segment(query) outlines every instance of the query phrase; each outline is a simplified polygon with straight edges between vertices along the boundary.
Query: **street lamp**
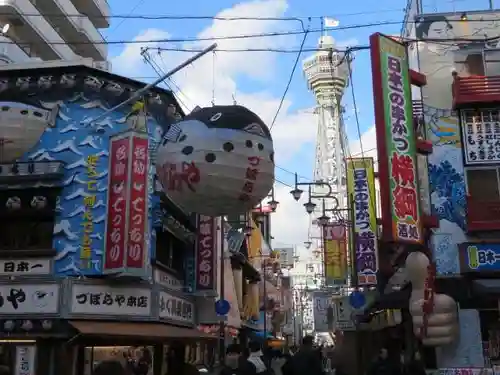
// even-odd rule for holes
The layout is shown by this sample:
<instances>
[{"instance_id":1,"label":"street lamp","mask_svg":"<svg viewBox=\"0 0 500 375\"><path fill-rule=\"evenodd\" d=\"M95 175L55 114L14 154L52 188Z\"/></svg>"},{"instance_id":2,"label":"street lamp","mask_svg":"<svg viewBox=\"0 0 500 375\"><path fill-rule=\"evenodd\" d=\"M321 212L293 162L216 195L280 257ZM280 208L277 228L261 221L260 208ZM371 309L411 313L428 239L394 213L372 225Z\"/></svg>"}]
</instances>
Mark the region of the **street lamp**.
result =
<instances>
[{"instance_id":1,"label":"street lamp","mask_svg":"<svg viewBox=\"0 0 500 375\"><path fill-rule=\"evenodd\" d=\"M301 186L309 186L309 203L311 200L311 198L323 198L332 196L333 191L331 185L326 182L322 181L306 182L298 182L298 176L295 172L295 180L294 189L290 191L293 197L297 201L299 201L304 191L298 187ZM311 194L310 186L322 186L327 187L328 191L325 195L315 196ZM306 208L307 209L306 205L304 205Z\"/></svg>"},{"instance_id":2,"label":"street lamp","mask_svg":"<svg viewBox=\"0 0 500 375\"><path fill-rule=\"evenodd\" d=\"M267 203L270 208L272 212L275 212L280 202L275 199L275 194L274 185L271 190L270 197L271 198Z\"/></svg>"}]
</instances>

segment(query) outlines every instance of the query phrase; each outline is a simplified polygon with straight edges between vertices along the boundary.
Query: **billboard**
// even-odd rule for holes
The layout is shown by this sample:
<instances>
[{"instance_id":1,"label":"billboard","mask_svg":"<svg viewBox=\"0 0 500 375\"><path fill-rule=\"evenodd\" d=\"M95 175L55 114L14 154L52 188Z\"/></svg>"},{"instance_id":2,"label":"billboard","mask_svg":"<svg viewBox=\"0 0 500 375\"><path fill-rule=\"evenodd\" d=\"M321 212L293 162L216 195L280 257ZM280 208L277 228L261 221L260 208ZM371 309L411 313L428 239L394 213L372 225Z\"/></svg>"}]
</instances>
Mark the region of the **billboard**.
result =
<instances>
[{"instance_id":1,"label":"billboard","mask_svg":"<svg viewBox=\"0 0 500 375\"><path fill-rule=\"evenodd\" d=\"M149 255L148 238L149 234L148 215L148 172L149 168L148 147L149 142L146 134L133 131L129 131L113 137L110 141L108 197L103 274L116 274L146 277L149 272Z\"/></svg>"},{"instance_id":2,"label":"billboard","mask_svg":"<svg viewBox=\"0 0 500 375\"><path fill-rule=\"evenodd\" d=\"M378 256L376 206L376 198L374 168L374 162L373 158L352 158L347 160L347 190L350 202L352 202L352 222L353 239L352 243L353 249L352 254L354 255L353 266L358 285L373 285L377 284Z\"/></svg>"},{"instance_id":3,"label":"billboard","mask_svg":"<svg viewBox=\"0 0 500 375\"><path fill-rule=\"evenodd\" d=\"M383 226L382 233L384 241L412 243L423 243L422 219L420 209L417 168L416 142L413 123L411 92L411 86L407 51L405 46L389 37L376 33L370 37L373 89L378 154L380 190Z\"/></svg>"},{"instance_id":4,"label":"billboard","mask_svg":"<svg viewBox=\"0 0 500 375\"><path fill-rule=\"evenodd\" d=\"M279 253L279 262L282 268L293 268L294 264L294 248L292 247L280 247L278 248L276 247L273 249Z\"/></svg>"},{"instance_id":5,"label":"billboard","mask_svg":"<svg viewBox=\"0 0 500 375\"><path fill-rule=\"evenodd\" d=\"M331 296L326 292L316 291L312 293L313 308L313 312L314 330L317 332L329 332L328 321L328 315L327 317L328 308L331 303Z\"/></svg>"},{"instance_id":6,"label":"billboard","mask_svg":"<svg viewBox=\"0 0 500 375\"><path fill-rule=\"evenodd\" d=\"M482 243L466 242L459 245L459 256L461 273L467 274L468 273L491 273L500 271L500 243Z\"/></svg>"},{"instance_id":7,"label":"billboard","mask_svg":"<svg viewBox=\"0 0 500 375\"><path fill-rule=\"evenodd\" d=\"M323 227L324 251L324 269L326 285L343 285L347 283L347 256L346 233L346 229L344 225L337 223L330 223Z\"/></svg>"}]
</instances>

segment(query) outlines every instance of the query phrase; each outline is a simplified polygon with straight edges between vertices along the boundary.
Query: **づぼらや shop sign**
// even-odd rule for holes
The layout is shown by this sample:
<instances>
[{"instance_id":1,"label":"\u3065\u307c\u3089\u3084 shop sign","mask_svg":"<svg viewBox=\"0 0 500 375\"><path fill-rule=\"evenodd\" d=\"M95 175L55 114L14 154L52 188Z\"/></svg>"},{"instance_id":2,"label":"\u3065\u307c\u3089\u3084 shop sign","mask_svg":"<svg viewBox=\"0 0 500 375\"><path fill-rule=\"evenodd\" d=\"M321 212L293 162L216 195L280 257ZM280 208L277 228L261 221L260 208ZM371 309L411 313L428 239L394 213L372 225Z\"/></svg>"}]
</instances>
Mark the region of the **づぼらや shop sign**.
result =
<instances>
[{"instance_id":1,"label":"\u3065\u307c\u3089\u3084 shop sign","mask_svg":"<svg viewBox=\"0 0 500 375\"><path fill-rule=\"evenodd\" d=\"M0 314L56 314L59 310L59 285L55 284L10 284L8 285L0 285Z\"/></svg>"},{"instance_id":2,"label":"\u3065\u307c\u3089\u3084 shop sign","mask_svg":"<svg viewBox=\"0 0 500 375\"><path fill-rule=\"evenodd\" d=\"M215 290L216 266L216 260L215 247L216 241L215 237L216 233L216 221L214 217L199 215L198 218L198 233L196 251L196 267L196 291L204 291Z\"/></svg>"},{"instance_id":3,"label":"\u3065\u307c\u3089\u3084 shop sign","mask_svg":"<svg viewBox=\"0 0 500 375\"><path fill-rule=\"evenodd\" d=\"M151 290L143 288L125 288L111 287L104 285L97 285L75 284L72 287L71 300L71 314L78 315L96 315L113 317L117 315L128 316L149 316L151 313Z\"/></svg>"},{"instance_id":4,"label":"\u3065\u307c\u3089\u3084 shop sign","mask_svg":"<svg viewBox=\"0 0 500 375\"><path fill-rule=\"evenodd\" d=\"M194 305L190 302L184 299L177 297L165 292L159 292L159 315L160 319L166 319L177 322L187 323L194 324Z\"/></svg>"},{"instance_id":5,"label":"\u3065\u307c\u3089\u3084 shop sign","mask_svg":"<svg viewBox=\"0 0 500 375\"><path fill-rule=\"evenodd\" d=\"M377 149L386 151L379 154L379 175L383 224L383 239L394 242L423 243L423 238L419 196L418 179L416 170L417 166L416 142L413 122L409 66L406 46L376 32L370 38L377 139Z\"/></svg>"}]
</instances>

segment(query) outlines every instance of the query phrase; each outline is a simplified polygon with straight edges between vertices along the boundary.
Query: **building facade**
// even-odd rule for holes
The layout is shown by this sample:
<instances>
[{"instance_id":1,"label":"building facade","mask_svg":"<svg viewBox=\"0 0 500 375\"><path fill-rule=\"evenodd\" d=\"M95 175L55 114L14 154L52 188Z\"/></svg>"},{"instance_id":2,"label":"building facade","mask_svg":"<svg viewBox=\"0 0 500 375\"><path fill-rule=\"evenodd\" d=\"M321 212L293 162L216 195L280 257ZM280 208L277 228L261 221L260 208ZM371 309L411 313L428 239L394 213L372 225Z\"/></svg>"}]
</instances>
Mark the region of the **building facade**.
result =
<instances>
[{"instance_id":1,"label":"building facade","mask_svg":"<svg viewBox=\"0 0 500 375\"><path fill-rule=\"evenodd\" d=\"M458 311L460 338L456 344L435 349L435 365L439 368L463 367L467 368L489 366L498 358L498 307L497 303L499 287L497 255L500 243L499 198L498 166L500 162L497 135L500 131L498 109L500 98L498 48L500 28L497 11L422 14L418 1L412 1L408 9L405 37L419 41L408 46L415 57L411 62L412 68L427 76L427 83L421 90L413 93L415 112L424 118L427 139L432 142L433 152L428 155L428 197L432 214L438 218L439 226L434 229L430 238L430 246L436 266L436 291L451 295L460 307Z\"/></svg>"},{"instance_id":2,"label":"building facade","mask_svg":"<svg viewBox=\"0 0 500 375\"><path fill-rule=\"evenodd\" d=\"M78 60L82 58L89 58L96 62L96 67L110 71L107 61L108 49L106 42L99 29L108 28L110 24L110 8L107 0L50 0L46 1L24 0L10 0L0 4L0 27L3 31L0 36L2 44L0 51L0 63L4 64L28 62L32 59L41 60Z\"/></svg>"},{"instance_id":3,"label":"building facade","mask_svg":"<svg viewBox=\"0 0 500 375\"><path fill-rule=\"evenodd\" d=\"M189 339L186 355L193 361L209 361L209 348L198 339L208 336L196 329L197 314L194 292L216 296L216 278L217 230L215 218L189 216L168 199L156 182L155 151L165 129L183 115L171 92L155 89L135 103L112 112L104 112L133 95L143 84L90 67L59 64L59 67L2 71L0 95L2 123L0 154L0 302L0 363L13 371L23 363L38 374L65 373L90 374L92 365L104 359L135 360L147 350L152 357L150 372L156 374L165 373L165 342ZM209 247L212 257L203 261L211 267L201 269L194 250ZM204 234L196 235L199 225L204 225ZM138 350L136 345L144 345L144 350Z\"/></svg>"}]
</instances>

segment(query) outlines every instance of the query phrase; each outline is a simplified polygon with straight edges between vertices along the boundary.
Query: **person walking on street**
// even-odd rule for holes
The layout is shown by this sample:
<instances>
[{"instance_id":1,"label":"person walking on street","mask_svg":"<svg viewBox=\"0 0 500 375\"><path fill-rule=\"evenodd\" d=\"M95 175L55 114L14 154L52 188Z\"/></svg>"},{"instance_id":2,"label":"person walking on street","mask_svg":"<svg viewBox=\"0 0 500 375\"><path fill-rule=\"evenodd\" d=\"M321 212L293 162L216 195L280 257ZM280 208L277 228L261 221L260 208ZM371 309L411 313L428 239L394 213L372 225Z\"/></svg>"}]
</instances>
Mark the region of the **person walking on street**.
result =
<instances>
[{"instance_id":1,"label":"person walking on street","mask_svg":"<svg viewBox=\"0 0 500 375\"><path fill-rule=\"evenodd\" d=\"M242 361L241 354L241 347L237 344L232 344L227 347L225 361L218 375L241 375L241 371L240 367Z\"/></svg>"},{"instance_id":2,"label":"person walking on street","mask_svg":"<svg viewBox=\"0 0 500 375\"><path fill-rule=\"evenodd\" d=\"M282 368L282 375L323 375L325 374L323 369L321 357L317 349L314 348L314 340L312 336L305 336L302 340L302 344L298 352L289 359Z\"/></svg>"},{"instance_id":3,"label":"person walking on street","mask_svg":"<svg viewBox=\"0 0 500 375\"><path fill-rule=\"evenodd\" d=\"M401 375L400 364L397 364L389 358L387 348L382 348L380 351L378 356L371 366L368 371L368 375Z\"/></svg>"},{"instance_id":4,"label":"person walking on street","mask_svg":"<svg viewBox=\"0 0 500 375\"><path fill-rule=\"evenodd\" d=\"M241 369L242 373L241 375L272 375L272 372L266 364L261 347L261 345L257 342L250 342L249 347L249 355L246 361L242 361L242 365Z\"/></svg>"}]
</instances>

